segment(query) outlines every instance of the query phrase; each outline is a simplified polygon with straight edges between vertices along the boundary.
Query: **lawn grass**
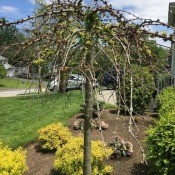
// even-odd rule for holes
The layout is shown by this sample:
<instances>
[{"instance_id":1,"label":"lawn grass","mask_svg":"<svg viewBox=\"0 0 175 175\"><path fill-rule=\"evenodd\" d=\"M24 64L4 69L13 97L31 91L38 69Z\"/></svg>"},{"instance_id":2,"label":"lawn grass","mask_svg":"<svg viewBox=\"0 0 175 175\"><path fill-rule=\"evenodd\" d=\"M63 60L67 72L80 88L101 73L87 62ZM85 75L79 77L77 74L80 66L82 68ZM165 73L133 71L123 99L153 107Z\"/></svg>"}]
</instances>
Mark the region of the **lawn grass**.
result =
<instances>
[{"instance_id":1,"label":"lawn grass","mask_svg":"<svg viewBox=\"0 0 175 175\"><path fill-rule=\"evenodd\" d=\"M105 105L105 109L117 109L117 106L113 104L107 103Z\"/></svg>"},{"instance_id":2,"label":"lawn grass","mask_svg":"<svg viewBox=\"0 0 175 175\"><path fill-rule=\"evenodd\" d=\"M23 79L7 77L6 78L0 79L0 89L26 89L32 87L30 86L35 87L36 87L37 83L35 79L32 83L32 80L30 80L30 81L26 79L25 80Z\"/></svg>"},{"instance_id":3,"label":"lawn grass","mask_svg":"<svg viewBox=\"0 0 175 175\"><path fill-rule=\"evenodd\" d=\"M26 97L24 96L20 97L0 98L0 136L0 140L4 143L13 148L15 148L19 146L23 146L37 139L37 130L46 125L56 122L60 122L66 124L69 118L79 112L80 108L80 104L82 101L82 96L81 91L71 91L64 94L54 94L38 96L30 96Z\"/></svg>"}]
</instances>

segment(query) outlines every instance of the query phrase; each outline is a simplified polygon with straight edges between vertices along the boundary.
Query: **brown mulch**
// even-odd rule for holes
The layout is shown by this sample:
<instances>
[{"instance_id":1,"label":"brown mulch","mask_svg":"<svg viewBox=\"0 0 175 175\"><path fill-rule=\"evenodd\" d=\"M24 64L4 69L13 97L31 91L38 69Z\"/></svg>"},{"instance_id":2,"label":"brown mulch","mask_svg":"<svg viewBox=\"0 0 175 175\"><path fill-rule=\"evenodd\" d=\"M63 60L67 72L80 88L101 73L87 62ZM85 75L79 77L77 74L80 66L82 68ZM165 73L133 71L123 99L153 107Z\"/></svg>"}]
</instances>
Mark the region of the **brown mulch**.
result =
<instances>
[{"instance_id":1,"label":"brown mulch","mask_svg":"<svg viewBox=\"0 0 175 175\"><path fill-rule=\"evenodd\" d=\"M110 160L105 161L112 166L114 170L112 175L148 175L149 169L147 165L141 163L142 157L139 145L136 141L127 130L127 125L129 120L128 116L117 117L114 110L104 110L100 119L104 121L109 125L109 129L102 131L101 134L99 130L93 129L92 132L92 140L102 139L102 136L106 143L111 141L115 133L121 137L126 141L132 142L134 151L132 157L128 158L123 158L119 160L114 160L108 159ZM41 151L38 143L31 143L26 147L27 151L27 164L29 168L25 175L53 175L54 173L53 171L54 153L43 152ZM133 132L144 148L144 141L146 134L146 130L153 122L153 117L145 115L141 117L137 115L136 120L139 131L133 126ZM76 120L78 115L71 118L69 122L68 126L72 132L75 136L83 133L82 131L73 129L73 125Z\"/></svg>"}]
</instances>

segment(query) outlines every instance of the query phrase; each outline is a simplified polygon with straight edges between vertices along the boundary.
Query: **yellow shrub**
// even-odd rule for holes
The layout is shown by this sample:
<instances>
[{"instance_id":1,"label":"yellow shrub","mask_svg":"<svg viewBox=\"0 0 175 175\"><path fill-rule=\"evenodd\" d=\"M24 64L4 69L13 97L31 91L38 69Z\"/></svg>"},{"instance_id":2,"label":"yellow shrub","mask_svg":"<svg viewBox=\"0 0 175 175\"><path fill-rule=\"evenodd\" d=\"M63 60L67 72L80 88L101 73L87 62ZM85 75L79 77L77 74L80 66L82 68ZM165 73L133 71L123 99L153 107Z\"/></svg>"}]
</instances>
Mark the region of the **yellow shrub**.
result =
<instances>
[{"instance_id":1,"label":"yellow shrub","mask_svg":"<svg viewBox=\"0 0 175 175\"><path fill-rule=\"evenodd\" d=\"M82 175L83 173L83 139L81 138L72 138L67 144L56 152L54 166L55 171L59 172L60 174L69 175ZM109 149L104 150L104 147L101 141L92 141L91 157L92 169L92 175L104 175L108 173L112 172L112 167L110 166L105 165L104 162L105 157L111 155L112 151L113 150Z\"/></svg>"},{"instance_id":2,"label":"yellow shrub","mask_svg":"<svg viewBox=\"0 0 175 175\"><path fill-rule=\"evenodd\" d=\"M71 133L68 128L64 127L61 123L56 123L58 124L52 124L40 129L38 132L39 134L38 140L40 143L42 147L42 149L53 150L55 150L61 147L66 144L71 137L72 136Z\"/></svg>"},{"instance_id":3,"label":"yellow shrub","mask_svg":"<svg viewBox=\"0 0 175 175\"><path fill-rule=\"evenodd\" d=\"M7 146L3 146L1 142L0 143L0 175L21 175L27 170L26 159L26 152L19 148L18 149L13 151L9 148Z\"/></svg>"}]
</instances>

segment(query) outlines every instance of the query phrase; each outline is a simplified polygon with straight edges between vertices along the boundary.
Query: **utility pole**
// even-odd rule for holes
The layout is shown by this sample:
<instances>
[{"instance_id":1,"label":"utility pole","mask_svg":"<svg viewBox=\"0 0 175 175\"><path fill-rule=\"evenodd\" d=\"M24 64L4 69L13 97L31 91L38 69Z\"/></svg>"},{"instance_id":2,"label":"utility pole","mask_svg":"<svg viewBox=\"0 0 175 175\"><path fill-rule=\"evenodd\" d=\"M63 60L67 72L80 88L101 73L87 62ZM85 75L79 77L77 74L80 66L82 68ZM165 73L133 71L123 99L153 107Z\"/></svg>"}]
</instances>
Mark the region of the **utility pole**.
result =
<instances>
[{"instance_id":1,"label":"utility pole","mask_svg":"<svg viewBox=\"0 0 175 175\"><path fill-rule=\"evenodd\" d=\"M173 42L171 47L172 49L172 55L171 68L171 85L174 86L175 86L175 42ZM175 29L174 31L174 35L173 39L175 39Z\"/></svg>"},{"instance_id":2,"label":"utility pole","mask_svg":"<svg viewBox=\"0 0 175 175\"><path fill-rule=\"evenodd\" d=\"M173 42L171 46L172 50L172 54L171 65L171 85L174 86L175 86L175 42ZM170 2L172 3L169 3L168 20L168 25L173 26L171 27L175 27L175 2ZM173 39L175 39L175 28L174 31L174 35Z\"/></svg>"}]
</instances>

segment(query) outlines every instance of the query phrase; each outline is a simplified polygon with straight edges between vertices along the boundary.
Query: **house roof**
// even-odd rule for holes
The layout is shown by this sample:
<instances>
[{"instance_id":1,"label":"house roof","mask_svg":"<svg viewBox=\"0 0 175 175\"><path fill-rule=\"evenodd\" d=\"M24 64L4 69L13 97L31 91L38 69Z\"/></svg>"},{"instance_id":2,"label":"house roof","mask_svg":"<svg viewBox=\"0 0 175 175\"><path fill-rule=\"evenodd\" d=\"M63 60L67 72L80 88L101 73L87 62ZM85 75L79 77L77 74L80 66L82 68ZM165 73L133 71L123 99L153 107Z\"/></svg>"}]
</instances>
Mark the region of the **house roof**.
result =
<instances>
[{"instance_id":1,"label":"house roof","mask_svg":"<svg viewBox=\"0 0 175 175\"><path fill-rule=\"evenodd\" d=\"M4 60L7 61L8 59L0 55L0 60Z\"/></svg>"}]
</instances>

